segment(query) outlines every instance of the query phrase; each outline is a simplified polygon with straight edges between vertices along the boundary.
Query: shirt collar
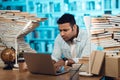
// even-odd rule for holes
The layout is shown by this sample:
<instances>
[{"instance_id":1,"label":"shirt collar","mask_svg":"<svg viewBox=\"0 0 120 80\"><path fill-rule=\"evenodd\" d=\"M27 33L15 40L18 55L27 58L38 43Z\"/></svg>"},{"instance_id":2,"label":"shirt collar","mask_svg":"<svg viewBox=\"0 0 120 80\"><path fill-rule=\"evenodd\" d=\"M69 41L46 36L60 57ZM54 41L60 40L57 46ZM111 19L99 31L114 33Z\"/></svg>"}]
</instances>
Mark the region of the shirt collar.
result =
<instances>
[{"instance_id":1,"label":"shirt collar","mask_svg":"<svg viewBox=\"0 0 120 80\"><path fill-rule=\"evenodd\" d=\"M81 42L82 34L81 35L81 30L79 30L78 36L75 38L73 39L77 42Z\"/></svg>"}]
</instances>

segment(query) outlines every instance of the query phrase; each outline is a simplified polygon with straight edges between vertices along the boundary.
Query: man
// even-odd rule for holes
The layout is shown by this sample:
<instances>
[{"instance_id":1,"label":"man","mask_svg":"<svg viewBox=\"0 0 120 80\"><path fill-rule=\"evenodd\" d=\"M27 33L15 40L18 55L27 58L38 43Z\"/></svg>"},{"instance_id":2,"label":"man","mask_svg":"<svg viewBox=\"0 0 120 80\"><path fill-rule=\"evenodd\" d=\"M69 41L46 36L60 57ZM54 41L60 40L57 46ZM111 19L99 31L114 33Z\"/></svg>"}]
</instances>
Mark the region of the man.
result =
<instances>
[{"instance_id":1,"label":"man","mask_svg":"<svg viewBox=\"0 0 120 80\"><path fill-rule=\"evenodd\" d=\"M78 59L85 55L90 54L91 49L94 50L98 49L97 48L96 46L94 47L92 43L91 46L93 47L90 47L90 42L88 38L88 35L86 30L79 29L79 27L77 25L73 15L71 14L65 13L67 14L62 15L58 20L57 23L59 27L60 33L56 38L54 45L54 47L52 55L51 55L54 62L54 64L57 70L62 66L65 65L72 66L72 64L77 63L78 63Z\"/></svg>"}]
</instances>

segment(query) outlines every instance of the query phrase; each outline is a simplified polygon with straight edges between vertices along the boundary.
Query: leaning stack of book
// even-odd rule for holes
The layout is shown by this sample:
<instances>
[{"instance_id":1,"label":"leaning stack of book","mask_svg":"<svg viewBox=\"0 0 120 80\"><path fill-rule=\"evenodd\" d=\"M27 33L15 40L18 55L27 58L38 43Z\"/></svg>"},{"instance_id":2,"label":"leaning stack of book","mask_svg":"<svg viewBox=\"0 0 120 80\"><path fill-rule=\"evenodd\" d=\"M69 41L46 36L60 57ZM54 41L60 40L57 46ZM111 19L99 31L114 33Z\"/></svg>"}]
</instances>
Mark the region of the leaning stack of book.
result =
<instances>
[{"instance_id":1,"label":"leaning stack of book","mask_svg":"<svg viewBox=\"0 0 120 80\"><path fill-rule=\"evenodd\" d=\"M105 51L109 51L107 50L114 52L119 52L120 50L120 16L113 16L111 15L107 16L103 15L105 16L97 17L92 18L92 22L91 20L92 24L91 31L91 37L92 35L91 40L92 42L104 48Z\"/></svg>"},{"instance_id":2,"label":"leaning stack of book","mask_svg":"<svg viewBox=\"0 0 120 80\"><path fill-rule=\"evenodd\" d=\"M24 36L32 31L37 27L39 26L39 22L43 21L47 18L39 18L34 15L35 14L30 14L26 12L21 12L18 10L0 10L0 37L2 44L1 46L0 44L0 50L2 50L5 48L1 48L2 46L13 47L15 50L16 48L19 53L19 51L32 52L36 52L36 51L32 49L29 45L29 44L26 43L24 39Z\"/></svg>"},{"instance_id":3,"label":"leaning stack of book","mask_svg":"<svg viewBox=\"0 0 120 80\"><path fill-rule=\"evenodd\" d=\"M1 38L0 39L0 54L1 56L1 52L6 48L5 44L3 44ZM0 59L0 64L1 66L4 65L4 64L1 58Z\"/></svg>"}]
</instances>

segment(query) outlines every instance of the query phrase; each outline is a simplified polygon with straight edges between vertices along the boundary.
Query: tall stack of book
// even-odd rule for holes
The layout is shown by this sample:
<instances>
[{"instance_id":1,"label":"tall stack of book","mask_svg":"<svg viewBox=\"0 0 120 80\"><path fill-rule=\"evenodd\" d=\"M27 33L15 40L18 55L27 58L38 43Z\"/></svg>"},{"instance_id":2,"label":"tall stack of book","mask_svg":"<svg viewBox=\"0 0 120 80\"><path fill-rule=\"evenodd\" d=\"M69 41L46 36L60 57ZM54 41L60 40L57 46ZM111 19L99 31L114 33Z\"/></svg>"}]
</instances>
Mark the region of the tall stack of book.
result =
<instances>
[{"instance_id":1,"label":"tall stack of book","mask_svg":"<svg viewBox=\"0 0 120 80\"><path fill-rule=\"evenodd\" d=\"M36 52L36 51L32 49L29 45L29 44L26 43L24 39L24 36L32 31L37 27L39 26L39 22L43 21L47 18L39 18L34 15L35 14L30 14L26 12L21 12L18 10L0 10L0 53L6 46L9 47L14 47L12 48L16 49L16 45L18 49L17 50L18 52L22 51L27 52ZM16 44L17 42L17 46Z\"/></svg>"},{"instance_id":2,"label":"tall stack of book","mask_svg":"<svg viewBox=\"0 0 120 80\"><path fill-rule=\"evenodd\" d=\"M6 48L4 44L2 42L0 37L0 54L2 51L3 50ZM0 57L0 65L3 65L4 64L2 60L1 59Z\"/></svg>"},{"instance_id":3,"label":"tall stack of book","mask_svg":"<svg viewBox=\"0 0 120 80\"><path fill-rule=\"evenodd\" d=\"M119 52L120 50L120 16L115 15L117 16L108 15L104 15L100 17L96 17L92 18L92 23L91 32L92 38L91 38L92 40L91 41L96 44L102 47L103 47L106 52L108 51L108 52L112 51L110 52Z\"/></svg>"}]
</instances>

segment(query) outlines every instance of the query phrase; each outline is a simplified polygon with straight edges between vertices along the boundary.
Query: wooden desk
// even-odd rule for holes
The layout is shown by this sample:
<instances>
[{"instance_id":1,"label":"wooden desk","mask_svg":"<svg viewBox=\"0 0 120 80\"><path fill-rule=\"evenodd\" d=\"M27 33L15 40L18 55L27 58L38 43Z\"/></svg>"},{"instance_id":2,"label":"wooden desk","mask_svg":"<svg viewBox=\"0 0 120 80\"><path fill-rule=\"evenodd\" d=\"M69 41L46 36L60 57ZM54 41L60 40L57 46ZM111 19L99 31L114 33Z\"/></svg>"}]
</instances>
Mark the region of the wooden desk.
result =
<instances>
[{"instance_id":1,"label":"wooden desk","mask_svg":"<svg viewBox=\"0 0 120 80\"><path fill-rule=\"evenodd\" d=\"M19 70L3 70L1 67L0 70L0 80L70 80L70 72L68 73L57 76L46 75L34 74L30 73L29 71L23 72L19 72ZM83 77L78 75L79 79L76 80L100 80L101 77Z\"/></svg>"}]
</instances>

